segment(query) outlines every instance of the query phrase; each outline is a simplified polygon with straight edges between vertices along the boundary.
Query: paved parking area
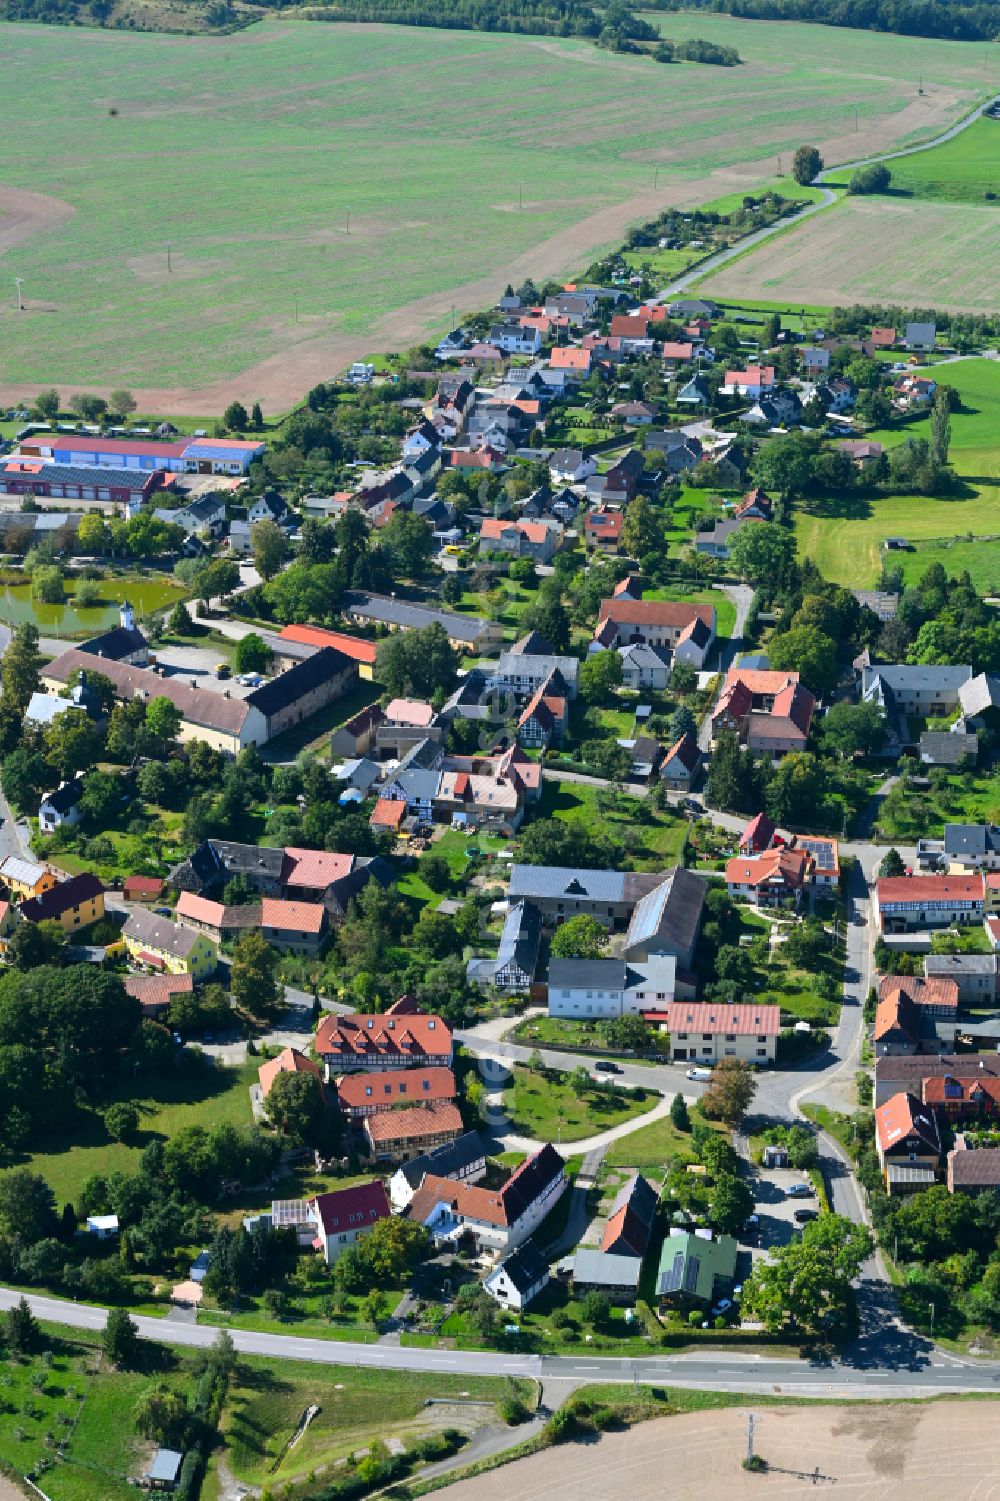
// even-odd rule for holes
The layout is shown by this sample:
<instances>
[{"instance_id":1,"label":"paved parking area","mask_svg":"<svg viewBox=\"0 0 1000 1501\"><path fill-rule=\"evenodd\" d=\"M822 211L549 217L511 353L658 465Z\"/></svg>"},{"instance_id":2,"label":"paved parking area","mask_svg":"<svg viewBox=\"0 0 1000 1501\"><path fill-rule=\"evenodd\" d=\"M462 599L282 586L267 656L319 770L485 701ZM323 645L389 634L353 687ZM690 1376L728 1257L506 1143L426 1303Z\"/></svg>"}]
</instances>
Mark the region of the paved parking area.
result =
<instances>
[{"instance_id":1,"label":"paved parking area","mask_svg":"<svg viewBox=\"0 0 1000 1501\"><path fill-rule=\"evenodd\" d=\"M760 1221L759 1244L751 1248L752 1259L758 1259L766 1255L771 1249L788 1244L798 1226L794 1218L794 1211L799 1208L818 1208L814 1192L810 1197L787 1198L785 1190L794 1183L807 1182L803 1173L795 1169L758 1169L751 1184L755 1199L755 1209Z\"/></svg>"},{"instance_id":2,"label":"paved parking area","mask_svg":"<svg viewBox=\"0 0 1000 1501\"><path fill-rule=\"evenodd\" d=\"M164 676L181 680L187 685L220 693L228 693L230 697L243 698L253 691L252 687L240 685L234 675L225 680L215 676L216 665L225 658L218 648L174 645L163 645L155 649L157 664L166 669Z\"/></svg>"}]
</instances>

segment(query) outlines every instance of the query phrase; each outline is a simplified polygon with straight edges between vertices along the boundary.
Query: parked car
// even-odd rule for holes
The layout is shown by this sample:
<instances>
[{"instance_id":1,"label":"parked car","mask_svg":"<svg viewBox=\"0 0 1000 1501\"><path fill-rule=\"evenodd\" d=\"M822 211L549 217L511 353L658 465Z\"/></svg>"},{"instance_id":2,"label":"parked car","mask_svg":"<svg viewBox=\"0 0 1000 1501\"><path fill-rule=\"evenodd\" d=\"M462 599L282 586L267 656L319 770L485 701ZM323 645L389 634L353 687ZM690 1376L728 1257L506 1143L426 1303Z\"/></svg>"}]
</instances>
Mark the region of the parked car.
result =
<instances>
[{"instance_id":1,"label":"parked car","mask_svg":"<svg viewBox=\"0 0 1000 1501\"><path fill-rule=\"evenodd\" d=\"M614 1074L619 1074L623 1071L618 1065L609 1060L597 1060L594 1065L594 1072Z\"/></svg>"},{"instance_id":2,"label":"parked car","mask_svg":"<svg viewBox=\"0 0 1000 1501\"><path fill-rule=\"evenodd\" d=\"M686 1070L686 1077L690 1080L698 1082L708 1082L711 1078L711 1070L696 1067Z\"/></svg>"},{"instance_id":3,"label":"parked car","mask_svg":"<svg viewBox=\"0 0 1000 1501\"><path fill-rule=\"evenodd\" d=\"M796 1222L803 1223L817 1219L819 1216L817 1210L809 1208L801 1208L794 1211L793 1217Z\"/></svg>"},{"instance_id":4,"label":"parked car","mask_svg":"<svg viewBox=\"0 0 1000 1501\"><path fill-rule=\"evenodd\" d=\"M786 1197L813 1197L814 1191L810 1185L801 1182L791 1184L785 1190Z\"/></svg>"}]
</instances>

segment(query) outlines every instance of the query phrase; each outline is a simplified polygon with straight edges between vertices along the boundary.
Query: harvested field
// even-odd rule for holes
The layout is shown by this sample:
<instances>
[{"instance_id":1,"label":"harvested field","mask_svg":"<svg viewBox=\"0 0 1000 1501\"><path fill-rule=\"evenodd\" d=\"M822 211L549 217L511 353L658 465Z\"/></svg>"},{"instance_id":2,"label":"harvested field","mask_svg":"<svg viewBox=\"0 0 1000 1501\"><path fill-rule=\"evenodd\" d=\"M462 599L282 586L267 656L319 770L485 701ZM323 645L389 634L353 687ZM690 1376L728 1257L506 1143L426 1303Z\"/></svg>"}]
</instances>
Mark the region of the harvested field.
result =
<instances>
[{"instance_id":1,"label":"harvested field","mask_svg":"<svg viewBox=\"0 0 1000 1501\"><path fill-rule=\"evenodd\" d=\"M759 298L771 301L825 305L884 302L968 312L994 312L996 305L996 289L1000 275L1000 215L994 207L881 197L847 199L729 265L698 285L704 294L734 301Z\"/></svg>"},{"instance_id":2,"label":"harvested field","mask_svg":"<svg viewBox=\"0 0 1000 1501\"><path fill-rule=\"evenodd\" d=\"M410 346L529 273L539 279L577 270L632 223L671 203L691 205L774 178L776 158L807 138L818 141L829 160L927 135L958 118L1000 78L1000 64L969 45L708 17L660 17L665 32L707 34L736 45L746 62L732 71L689 64L664 69L645 58L609 55L583 42L425 29L267 21L231 37L186 37L12 25L4 29L9 130L2 177L8 187L58 205L60 221L19 221L16 266L9 250L2 265L23 278L27 313L0 299L0 399L10 399L52 383L71 390L131 386L145 409L183 415L216 412L233 396L278 410L361 354Z\"/></svg>"},{"instance_id":3,"label":"harvested field","mask_svg":"<svg viewBox=\"0 0 1000 1501\"><path fill-rule=\"evenodd\" d=\"M509 1501L575 1501L599 1478L602 1501L649 1501L697 1495L708 1501L738 1501L742 1498L795 1497L828 1493L844 1501L928 1501L986 1501L1000 1494L1000 1424L996 1404L972 1401L920 1405L863 1402L834 1406L755 1408L757 1453L785 1473L747 1474L740 1466L746 1451L746 1415L737 1408L696 1412L651 1421L623 1432L604 1434L597 1442L561 1445L505 1467L497 1480ZM481 1476L449 1487L449 1501L480 1501L485 1484ZM814 1485L808 1476L818 1468L823 1480Z\"/></svg>"}]
</instances>

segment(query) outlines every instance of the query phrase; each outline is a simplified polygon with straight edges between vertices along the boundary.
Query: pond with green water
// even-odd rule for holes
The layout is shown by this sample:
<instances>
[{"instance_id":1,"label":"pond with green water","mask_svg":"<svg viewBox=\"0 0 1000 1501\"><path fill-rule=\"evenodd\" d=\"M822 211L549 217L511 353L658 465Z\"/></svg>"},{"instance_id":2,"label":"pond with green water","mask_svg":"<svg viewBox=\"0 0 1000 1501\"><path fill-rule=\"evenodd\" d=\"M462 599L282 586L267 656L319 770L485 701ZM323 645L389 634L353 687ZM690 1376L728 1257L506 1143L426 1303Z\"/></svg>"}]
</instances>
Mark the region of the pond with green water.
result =
<instances>
[{"instance_id":1,"label":"pond with green water","mask_svg":"<svg viewBox=\"0 0 1000 1501\"><path fill-rule=\"evenodd\" d=\"M137 624L150 613L170 607L186 595L185 587L169 577L122 575L100 581L101 599L96 606L76 608L73 603L74 580L66 580L67 600L62 604L46 604L32 599L30 582L0 585L0 621L10 626L32 621L44 636L83 637L106 629L117 622L120 603L127 598L133 606Z\"/></svg>"}]
</instances>

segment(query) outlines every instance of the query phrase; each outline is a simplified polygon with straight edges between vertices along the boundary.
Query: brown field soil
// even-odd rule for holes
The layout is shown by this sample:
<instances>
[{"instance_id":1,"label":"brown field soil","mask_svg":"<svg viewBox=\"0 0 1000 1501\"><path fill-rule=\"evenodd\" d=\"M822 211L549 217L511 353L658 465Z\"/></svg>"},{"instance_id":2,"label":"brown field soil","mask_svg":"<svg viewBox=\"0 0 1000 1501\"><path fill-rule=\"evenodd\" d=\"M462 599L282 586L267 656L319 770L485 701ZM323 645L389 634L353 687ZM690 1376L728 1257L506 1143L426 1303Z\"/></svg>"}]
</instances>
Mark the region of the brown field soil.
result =
<instances>
[{"instance_id":1,"label":"brown field soil","mask_svg":"<svg viewBox=\"0 0 1000 1501\"><path fill-rule=\"evenodd\" d=\"M494 302L508 282L519 282L530 275L536 282L559 276L597 252L618 242L627 225L652 217L668 206L689 207L743 185L745 179L729 172L714 174L710 182L673 184L602 209L519 256L502 271L430 295L375 318L365 335L329 335L310 339L308 325L299 324L299 342L234 376L195 388L134 388L139 408L167 416L220 411L232 400L264 402L269 410L283 410L301 400L304 392L367 354L401 351L421 342L449 321L454 308L460 318ZM0 383L0 403L37 396L46 383ZM152 256L129 263L135 274L146 280L157 278ZM87 390L108 397L111 387L88 383ZM174 268L184 275L184 261L174 261Z\"/></svg>"},{"instance_id":2,"label":"brown field soil","mask_svg":"<svg viewBox=\"0 0 1000 1501\"><path fill-rule=\"evenodd\" d=\"M722 298L823 305L887 302L936 307L948 311L990 312L996 309L996 288L1000 279L1000 215L996 208L939 202L850 198L734 262L699 284L699 291Z\"/></svg>"},{"instance_id":3,"label":"brown field soil","mask_svg":"<svg viewBox=\"0 0 1000 1501\"><path fill-rule=\"evenodd\" d=\"M0 184L0 254L21 244L36 234L53 228L75 212L73 206L47 195L19 189Z\"/></svg>"},{"instance_id":4,"label":"brown field soil","mask_svg":"<svg viewBox=\"0 0 1000 1501\"><path fill-rule=\"evenodd\" d=\"M504 1467L495 1486L510 1501L570 1501L595 1491L605 1501L661 1501L665 1497L699 1497L706 1501L738 1501L742 1498L795 1497L828 1493L844 1501L988 1501L1000 1495L1000 1413L994 1403L970 1401L927 1404L855 1403L845 1405L756 1408L755 1451L773 1467L767 1474L749 1474L740 1467L746 1451L747 1416L737 1408L697 1412L654 1421L586 1443L562 1445ZM480 1501L490 1479L480 1477L458 1483L447 1490L449 1501ZM814 1484L810 1477L817 1468L822 1479Z\"/></svg>"}]
</instances>

